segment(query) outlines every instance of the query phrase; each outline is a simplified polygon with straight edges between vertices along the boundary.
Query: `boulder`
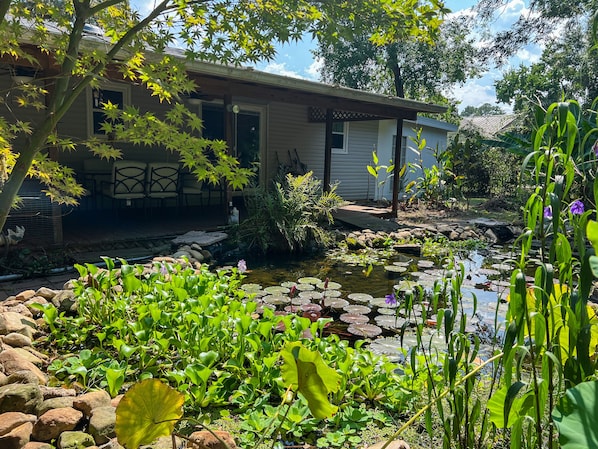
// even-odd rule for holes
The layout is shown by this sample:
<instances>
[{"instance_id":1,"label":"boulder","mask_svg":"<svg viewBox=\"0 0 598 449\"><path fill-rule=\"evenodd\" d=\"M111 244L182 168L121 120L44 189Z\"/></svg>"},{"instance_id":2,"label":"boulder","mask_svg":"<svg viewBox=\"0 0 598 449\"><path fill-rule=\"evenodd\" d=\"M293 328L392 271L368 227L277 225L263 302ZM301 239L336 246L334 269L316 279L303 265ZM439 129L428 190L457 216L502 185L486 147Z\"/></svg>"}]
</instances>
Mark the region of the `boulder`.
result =
<instances>
[{"instance_id":1,"label":"boulder","mask_svg":"<svg viewBox=\"0 0 598 449\"><path fill-rule=\"evenodd\" d=\"M102 390L98 390L84 394L75 398L73 405L74 408L83 412L86 417L90 416L93 409L100 407L111 406L111 397L106 391Z\"/></svg>"},{"instance_id":2,"label":"boulder","mask_svg":"<svg viewBox=\"0 0 598 449\"><path fill-rule=\"evenodd\" d=\"M20 412L8 412L0 414L0 435L4 435L10 432L14 429L20 426L25 423L29 422L33 424L37 419L36 415L31 414L27 414Z\"/></svg>"},{"instance_id":3,"label":"boulder","mask_svg":"<svg viewBox=\"0 0 598 449\"><path fill-rule=\"evenodd\" d=\"M95 445L95 443L92 436L84 432L78 431L66 431L59 436L57 440L57 449L82 449L90 447Z\"/></svg>"},{"instance_id":4,"label":"boulder","mask_svg":"<svg viewBox=\"0 0 598 449\"><path fill-rule=\"evenodd\" d=\"M193 449L227 449L227 445L230 449L234 449L237 447L231 434L225 431L213 431L220 439L219 441L211 432L203 430L205 431L199 431L192 433L189 437L188 448ZM226 444L223 444L220 440L224 441Z\"/></svg>"},{"instance_id":5,"label":"boulder","mask_svg":"<svg viewBox=\"0 0 598 449\"><path fill-rule=\"evenodd\" d=\"M82 412L71 407L65 407L63 408L57 408L49 410L39 417L39 418L33 427L32 434L34 440L43 441L50 441L58 437L62 432L74 430L83 417L83 413Z\"/></svg>"},{"instance_id":6,"label":"boulder","mask_svg":"<svg viewBox=\"0 0 598 449\"><path fill-rule=\"evenodd\" d=\"M0 413L15 411L31 414L35 413L42 401L42 394L38 386L33 384L11 384L0 387Z\"/></svg>"},{"instance_id":7,"label":"boulder","mask_svg":"<svg viewBox=\"0 0 598 449\"><path fill-rule=\"evenodd\" d=\"M33 334L37 327L35 321L20 314L15 312L4 312L0 314L0 335L7 335L11 333L17 333L22 334L30 338L33 338Z\"/></svg>"},{"instance_id":8,"label":"boulder","mask_svg":"<svg viewBox=\"0 0 598 449\"><path fill-rule=\"evenodd\" d=\"M57 397L48 399L43 401L38 408L37 411L38 416L42 415L48 411L54 409L69 407L73 407L74 397L70 397Z\"/></svg>"},{"instance_id":9,"label":"boulder","mask_svg":"<svg viewBox=\"0 0 598 449\"><path fill-rule=\"evenodd\" d=\"M19 348L32 345L32 339L29 337L20 333L13 332L6 335L2 337L2 342L14 348Z\"/></svg>"},{"instance_id":10,"label":"boulder","mask_svg":"<svg viewBox=\"0 0 598 449\"><path fill-rule=\"evenodd\" d=\"M59 312L73 312L77 310L77 306L78 304L73 291L71 290L59 290L56 294L51 300L52 304L57 308Z\"/></svg>"},{"instance_id":11,"label":"boulder","mask_svg":"<svg viewBox=\"0 0 598 449\"><path fill-rule=\"evenodd\" d=\"M89 432L94 438L97 445L102 445L108 442L116 436L115 430L116 416L116 409L110 405L105 407L97 407L92 410L89 422Z\"/></svg>"},{"instance_id":12,"label":"boulder","mask_svg":"<svg viewBox=\"0 0 598 449\"><path fill-rule=\"evenodd\" d=\"M0 353L0 365L3 366L5 374L10 375L19 371L23 371L24 370L32 372L38 379L40 384L47 384L47 377L39 368L30 361L23 357L19 352L14 349L9 349Z\"/></svg>"},{"instance_id":13,"label":"boulder","mask_svg":"<svg viewBox=\"0 0 598 449\"><path fill-rule=\"evenodd\" d=\"M0 447L3 449L21 449L30 441L33 424L30 422L26 422L13 429L8 433L4 435L0 436Z\"/></svg>"}]
</instances>

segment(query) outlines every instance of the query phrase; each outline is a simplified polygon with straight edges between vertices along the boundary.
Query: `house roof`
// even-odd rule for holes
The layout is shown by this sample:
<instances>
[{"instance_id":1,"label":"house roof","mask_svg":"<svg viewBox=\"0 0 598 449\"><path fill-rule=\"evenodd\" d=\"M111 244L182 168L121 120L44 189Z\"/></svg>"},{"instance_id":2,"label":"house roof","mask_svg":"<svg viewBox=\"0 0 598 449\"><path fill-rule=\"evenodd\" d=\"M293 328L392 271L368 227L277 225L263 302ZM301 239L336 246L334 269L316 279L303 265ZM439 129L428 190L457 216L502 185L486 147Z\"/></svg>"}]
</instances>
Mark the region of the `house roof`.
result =
<instances>
[{"instance_id":1,"label":"house roof","mask_svg":"<svg viewBox=\"0 0 598 449\"><path fill-rule=\"evenodd\" d=\"M460 129L466 129L479 132L483 137L493 137L502 132L506 131L509 127L513 125L517 118L517 115L513 114L503 114L499 115L477 116L466 117L461 120Z\"/></svg>"}]
</instances>

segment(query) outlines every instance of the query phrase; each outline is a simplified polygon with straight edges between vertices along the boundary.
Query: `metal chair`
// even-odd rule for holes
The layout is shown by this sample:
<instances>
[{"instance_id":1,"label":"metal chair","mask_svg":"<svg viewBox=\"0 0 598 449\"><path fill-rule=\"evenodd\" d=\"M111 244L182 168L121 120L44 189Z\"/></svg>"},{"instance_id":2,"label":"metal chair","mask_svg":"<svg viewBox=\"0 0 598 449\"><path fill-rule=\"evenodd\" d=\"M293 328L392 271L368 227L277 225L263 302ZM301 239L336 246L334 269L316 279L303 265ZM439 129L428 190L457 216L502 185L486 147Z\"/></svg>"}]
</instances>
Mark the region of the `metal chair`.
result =
<instances>
[{"instance_id":1,"label":"metal chair","mask_svg":"<svg viewBox=\"0 0 598 449\"><path fill-rule=\"evenodd\" d=\"M150 202L151 209L151 199L156 199L160 200L160 206L162 207L165 199L174 198L176 207L178 208L180 169L180 164L176 163L150 163L147 167L147 176L146 195Z\"/></svg>"},{"instance_id":2,"label":"metal chair","mask_svg":"<svg viewBox=\"0 0 598 449\"><path fill-rule=\"evenodd\" d=\"M181 193L185 202L185 206L189 206L189 200L188 196L191 195L199 198L200 206L203 206L203 197L204 191L203 186L203 182L198 181L192 174L186 174L183 178Z\"/></svg>"},{"instance_id":3,"label":"metal chair","mask_svg":"<svg viewBox=\"0 0 598 449\"><path fill-rule=\"evenodd\" d=\"M147 164L143 162L131 161L122 160L124 161L115 161L112 168L111 182L102 182L102 194L112 199L113 204L118 201L124 201L127 207L131 206L135 200L145 200L145 176Z\"/></svg>"}]
</instances>

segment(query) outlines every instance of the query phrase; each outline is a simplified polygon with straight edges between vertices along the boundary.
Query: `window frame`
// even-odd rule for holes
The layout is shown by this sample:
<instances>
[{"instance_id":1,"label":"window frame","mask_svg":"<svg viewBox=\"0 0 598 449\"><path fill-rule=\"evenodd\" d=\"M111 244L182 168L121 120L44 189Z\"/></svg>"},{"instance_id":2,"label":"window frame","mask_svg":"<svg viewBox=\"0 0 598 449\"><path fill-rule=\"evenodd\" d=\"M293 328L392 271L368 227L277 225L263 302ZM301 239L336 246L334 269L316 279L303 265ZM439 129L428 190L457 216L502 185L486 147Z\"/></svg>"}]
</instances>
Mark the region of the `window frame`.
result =
<instances>
[{"instance_id":1,"label":"window frame","mask_svg":"<svg viewBox=\"0 0 598 449\"><path fill-rule=\"evenodd\" d=\"M348 154L348 144L349 126L349 122L345 121L341 122L333 122L336 123L343 123L343 133L336 131L332 131L333 136L342 134L343 138L343 148L332 147L332 154Z\"/></svg>"},{"instance_id":2,"label":"window frame","mask_svg":"<svg viewBox=\"0 0 598 449\"><path fill-rule=\"evenodd\" d=\"M108 135L104 133L95 133L94 112L99 112L103 111L103 108L94 106L93 101L93 94L94 90L100 90L117 92L122 93L123 110L131 104L131 87L129 84L110 82L102 82L98 87L87 87L87 101L86 105L87 117L87 129L88 137L93 137L103 139L108 139Z\"/></svg>"}]
</instances>

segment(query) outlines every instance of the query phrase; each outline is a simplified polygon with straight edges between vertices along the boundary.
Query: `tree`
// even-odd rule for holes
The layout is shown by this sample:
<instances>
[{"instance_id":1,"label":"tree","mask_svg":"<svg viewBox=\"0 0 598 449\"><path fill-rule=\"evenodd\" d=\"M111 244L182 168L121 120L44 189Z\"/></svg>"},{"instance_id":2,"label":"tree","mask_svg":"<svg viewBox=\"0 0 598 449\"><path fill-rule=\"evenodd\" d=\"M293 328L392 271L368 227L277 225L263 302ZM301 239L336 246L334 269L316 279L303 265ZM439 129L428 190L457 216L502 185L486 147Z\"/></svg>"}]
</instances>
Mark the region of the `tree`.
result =
<instances>
[{"instance_id":1,"label":"tree","mask_svg":"<svg viewBox=\"0 0 598 449\"><path fill-rule=\"evenodd\" d=\"M520 49L526 45L534 43L545 45L554 41L556 36L568 33L571 28L576 28L581 21L585 22L596 14L598 6L594 0L532 0L522 14L510 29L493 33L488 28L498 15L503 14L510 0L480 0L474 9L475 14L470 16L471 25L481 29L485 34L487 40L483 54L488 59L493 60L500 66Z\"/></svg>"},{"instance_id":2,"label":"tree","mask_svg":"<svg viewBox=\"0 0 598 449\"><path fill-rule=\"evenodd\" d=\"M450 103L443 94L452 84L462 82L478 73L480 68L477 62L477 51L471 38L467 37L468 31L463 20L457 19L444 21L439 30L439 35L434 35L432 40L414 39L411 35L383 46L374 45L366 34L355 34L349 38L342 38L330 43L321 41L315 54L323 59L324 63L321 72L321 79L326 82L335 83L348 87L425 101L432 101L446 104Z\"/></svg>"},{"instance_id":3,"label":"tree","mask_svg":"<svg viewBox=\"0 0 598 449\"><path fill-rule=\"evenodd\" d=\"M465 107L461 113L461 117L479 116L501 115L505 113L499 106L488 103L485 103L478 107L470 106Z\"/></svg>"},{"instance_id":4,"label":"tree","mask_svg":"<svg viewBox=\"0 0 598 449\"><path fill-rule=\"evenodd\" d=\"M234 64L273 58L276 43L300 39L306 32L321 40L331 40L354 32L364 36L366 30L374 43L381 45L411 34L425 36L434 31L440 23L437 15L443 5L438 0L394 2L379 0L360 0L339 3L310 0L160 0L148 12L136 11L128 0L101 0L49 1L5 0L0 3L0 57L39 68L44 60L49 61L43 87L29 84L14 87L14 103L44 110L43 117L37 121L20 120L7 109L0 121L1 162L0 181L0 230L3 226L26 176L35 176L47 187L45 191L53 201L75 203L83 189L75 183L72 171L58 165L50 156L51 152L77 149L79 143L56 134L56 125L86 88L97 84L101 78L115 77L144 86L162 101L171 102L196 87L186 74L184 64L165 50L176 42L184 45L187 59ZM181 159L199 178L211 180L223 178L234 186L243 186L251 174L240 167L224 148L192 135L201 125L201 120L178 103L161 119L132 107L122 111L106 102L104 131L113 137L142 145L160 145L172 151L181 151ZM84 144L100 157L119 157L119 149L107 142L90 141ZM90 25L98 26L103 35L90 37L84 34ZM215 153L214 161L206 156L208 146Z\"/></svg>"},{"instance_id":5,"label":"tree","mask_svg":"<svg viewBox=\"0 0 598 449\"><path fill-rule=\"evenodd\" d=\"M542 54L540 61L529 66L522 66L508 71L496 83L497 98L503 102L514 102L514 111L530 111L538 102L545 107L564 98L575 98L585 107L589 107L594 98L598 97L598 52L592 46L589 31L586 24L571 24L567 32L558 39L548 44Z\"/></svg>"}]
</instances>

